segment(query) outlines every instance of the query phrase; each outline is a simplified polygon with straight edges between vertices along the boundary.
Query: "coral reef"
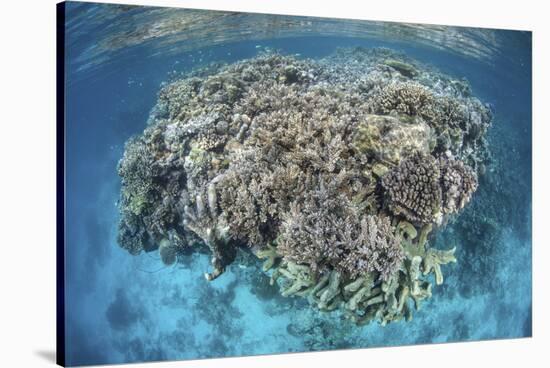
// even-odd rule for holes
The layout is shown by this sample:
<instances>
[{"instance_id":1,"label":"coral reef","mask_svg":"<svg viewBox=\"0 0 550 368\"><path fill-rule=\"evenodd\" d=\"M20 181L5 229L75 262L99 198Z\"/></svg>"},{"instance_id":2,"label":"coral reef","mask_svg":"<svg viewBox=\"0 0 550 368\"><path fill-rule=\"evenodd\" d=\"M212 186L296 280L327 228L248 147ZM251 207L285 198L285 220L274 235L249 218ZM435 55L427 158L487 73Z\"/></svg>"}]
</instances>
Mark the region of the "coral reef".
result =
<instances>
[{"instance_id":1,"label":"coral reef","mask_svg":"<svg viewBox=\"0 0 550 368\"><path fill-rule=\"evenodd\" d=\"M440 222L441 212L441 199L442 195L439 181L440 175L440 168L437 161L433 156L416 153L405 160L385 175L382 179L382 185L388 198L388 206L392 213L396 215L402 215L409 221L421 223Z\"/></svg>"},{"instance_id":2,"label":"coral reef","mask_svg":"<svg viewBox=\"0 0 550 368\"><path fill-rule=\"evenodd\" d=\"M461 161L450 159L441 159L441 178L443 209L444 213L456 213L463 208L470 200L472 195L476 190L478 185L476 173L468 166Z\"/></svg>"},{"instance_id":3,"label":"coral reef","mask_svg":"<svg viewBox=\"0 0 550 368\"><path fill-rule=\"evenodd\" d=\"M299 59L270 52L229 65L209 65L163 85L144 132L128 141L118 169L122 181L118 243L132 254L157 251L166 266L182 261L180 255L205 251L211 256L212 270L204 275L210 281L219 277L232 262L249 262L243 253L264 261L262 271L270 276L270 285L278 285L283 297L303 297L321 311L339 310L352 321L361 325L375 320L383 324L412 318L412 311L432 295L432 273L437 286L443 282L442 266L455 261L455 248L443 251L429 246L429 233L467 205L477 188L477 179L489 156L484 136L491 122L491 111L472 95L466 81L452 79L388 49L355 49L339 49L335 54L320 60Z\"/></svg>"},{"instance_id":4,"label":"coral reef","mask_svg":"<svg viewBox=\"0 0 550 368\"><path fill-rule=\"evenodd\" d=\"M473 192L477 189L477 176L473 170L461 161L441 157L438 161L432 156L416 152L386 174L382 179L382 183L388 197L388 205L393 214L403 216L410 221L420 223L433 223L442 224L443 216L457 212L465 206L469 201Z\"/></svg>"},{"instance_id":5,"label":"coral reef","mask_svg":"<svg viewBox=\"0 0 550 368\"><path fill-rule=\"evenodd\" d=\"M384 61L384 64L396 70L404 76L407 77L411 78L417 76L418 72L414 66L405 62L393 59L388 59Z\"/></svg>"},{"instance_id":6,"label":"coral reef","mask_svg":"<svg viewBox=\"0 0 550 368\"><path fill-rule=\"evenodd\" d=\"M358 151L362 152L379 161L398 164L402 158L406 157L415 152L429 153L435 144L435 138L432 136L430 127L425 123L421 121L417 123L402 122L401 120L395 117L384 115L367 115L364 121L360 122L357 127L353 139L353 145Z\"/></svg>"}]
</instances>

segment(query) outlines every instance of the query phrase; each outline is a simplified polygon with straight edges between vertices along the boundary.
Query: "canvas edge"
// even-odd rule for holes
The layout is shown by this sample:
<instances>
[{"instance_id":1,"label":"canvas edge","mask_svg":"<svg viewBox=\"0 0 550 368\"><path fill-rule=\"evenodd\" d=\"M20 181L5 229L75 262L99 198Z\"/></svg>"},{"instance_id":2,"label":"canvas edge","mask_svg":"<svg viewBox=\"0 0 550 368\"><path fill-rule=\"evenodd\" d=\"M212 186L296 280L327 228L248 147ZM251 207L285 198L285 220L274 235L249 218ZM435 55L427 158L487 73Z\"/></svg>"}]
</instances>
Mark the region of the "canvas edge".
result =
<instances>
[{"instance_id":1,"label":"canvas edge","mask_svg":"<svg viewBox=\"0 0 550 368\"><path fill-rule=\"evenodd\" d=\"M65 2L56 3L56 365L65 366L65 345L66 341L65 330L65 138L65 22Z\"/></svg>"}]
</instances>

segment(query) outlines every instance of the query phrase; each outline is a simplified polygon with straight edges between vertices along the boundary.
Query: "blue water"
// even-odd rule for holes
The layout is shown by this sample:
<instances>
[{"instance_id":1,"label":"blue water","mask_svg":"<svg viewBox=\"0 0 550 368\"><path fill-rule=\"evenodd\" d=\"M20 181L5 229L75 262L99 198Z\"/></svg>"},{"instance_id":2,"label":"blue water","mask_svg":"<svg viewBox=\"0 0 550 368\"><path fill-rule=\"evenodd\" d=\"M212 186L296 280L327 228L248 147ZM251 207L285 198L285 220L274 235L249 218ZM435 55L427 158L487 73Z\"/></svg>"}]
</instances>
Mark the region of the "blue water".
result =
<instances>
[{"instance_id":1,"label":"blue water","mask_svg":"<svg viewBox=\"0 0 550 368\"><path fill-rule=\"evenodd\" d=\"M490 59L470 57L404 39L309 34L260 40L242 39L179 52L176 43L165 53L146 42L115 50L107 62L94 62L92 67L86 68L86 57L108 30L84 24L68 24L67 44L66 155L66 360L68 365L79 365L218 357L332 349L525 337L531 336L531 44L529 33L492 30L499 40ZM128 138L143 131L161 83L169 79L171 73L184 71L214 61L231 62L254 56L265 47L279 49L282 53L314 58L326 56L340 46L391 47L456 77L466 77L471 83L474 95L493 106L495 114L489 137L496 166L484 176L472 201L460 216L437 236L435 247L447 249L456 244L458 262L444 267L445 283L435 288L433 296L409 323L399 322L383 327L377 324L357 327L343 320L336 314L325 314L312 309L303 300L281 297L261 273L259 264L232 265L222 277L208 284L202 275L209 267L209 256L200 254L189 256L175 267L163 267L156 253L131 256L116 244L118 213L116 205L120 188L116 167ZM86 12L92 13L106 6L73 4L68 6L68 22ZM73 32L81 26L86 32Z\"/></svg>"}]
</instances>

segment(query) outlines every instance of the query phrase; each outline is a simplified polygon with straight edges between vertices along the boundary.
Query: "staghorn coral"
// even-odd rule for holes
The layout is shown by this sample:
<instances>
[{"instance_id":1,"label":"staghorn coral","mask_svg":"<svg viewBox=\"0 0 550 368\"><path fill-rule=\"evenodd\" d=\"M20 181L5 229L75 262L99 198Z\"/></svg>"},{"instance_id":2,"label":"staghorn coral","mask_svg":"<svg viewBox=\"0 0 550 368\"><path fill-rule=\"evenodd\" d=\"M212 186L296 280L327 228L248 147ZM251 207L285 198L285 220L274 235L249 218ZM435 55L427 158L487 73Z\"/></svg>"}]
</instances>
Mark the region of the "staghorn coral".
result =
<instances>
[{"instance_id":1,"label":"staghorn coral","mask_svg":"<svg viewBox=\"0 0 550 368\"><path fill-rule=\"evenodd\" d=\"M267 246L266 248L257 250L255 254L259 259L265 259L264 264L263 262L262 268L264 272L267 271L273 267L277 261L280 256L277 252L277 248L274 246Z\"/></svg>"},{"instance_id":2,"label":"staghorn coral","mask_svg":"<svg viewBox=\"0 0 550 368\"><path fill-rule=\"evenodd\" d=\"M435 275L436 284L440 286L443 282L443 277L440 265L445 264L452 262L456 262L454 255L456 248L452 248L452 249L445 251L433 249L429 249L423 261L423 274L425 275L433 271Z\"/></svg>"},{"instance_id":3,"label":"staghorn coral","mask_svg":"<svg viewBox=\"0 0 550 368\"><path fill-rule=\"evenodd\" d=\"M338 267L346 272L352 280L361 275L373 273L379 274L382 280L387 280L400 266L403 257L403 253L401 245L401 238L395 234L395 230L391 225L390 221L387 217L367 216L361 219L359 226L355 229L347 222L344 228L344 237L341 242L345 250L342 256Z\"/></svg>"},{"instance_id":4,"label":"staghorn coral","mask_svg":"<svg viewBox=\"0 0 550 368\"><path fill-rule=\"evenodd\" d=\"M313 270L321 272L329 269L337 269L348 277L353 278L366 273L377 272L383 280L393 273L399 265L402 257L399 237L395 235L389 219L370 216L360 217L359 212L344 196L331 193L325 189L321 182L320 188L316 191L304 202L302 207L296 202L291 205L290 213L284 218L277 242L277 249L284 259L309 265Z\"/></svg>"},{"instance_id":5,"label":"staghorn coral","mask_svg":"<svg viewBox=\"0 0 550 368\"><path fill-rule=\"evenodd\" d=\"M229 264L253 257L264 260L263 269L286 297L304 297L322 311L340 310L351 320L361 325L375 320L382 324L412 318L412 311L432 295L432 273L438 286L443 280L441 266L454 261L454 249L447 251L430 248L428 239L434 225L441 225L444 219L459 212L471 199L477 187L477 172L489 156L484 138L491 119L490 110L472 95L466 82L447 77L389 49L340 49L322 60L302 60L270 52L229 65L214 64L191 72L163 85L143 133L129 140L118 168L122 184L119 203L120 213L118 243L132 254L158 250L162 262L168 266L183 260L179 255L206 251L211 257L212 270L204 275L209 282L222 275Z\"/></svg>"},{"instance_id":6,"label":"staghorn coral","mask_svg":"<svg viewBox=\"0 0 550 368\"><path fill-rule=\"evenodd\" d=\"M357 211L349 199L340 191L342 186L333 181L327 185L321 180L316 189L304 193L291 203L289 212L283 216L283 220L280 227L280 234L277 239L278 251L285 259L309 265L315 271L322 271L330 266L334 267L340 261L344 251L344 246L347 236L353 236L344 228L347 221L349 231L354 226L354 236L359 229L359 220Z\"/></svg>"},{"instance_id":7,"label":"staghorn coral","mask_svg":"<svg viewBox=\"0 0 550 368\"><path fill-rule=\"evenodd\" d=\"M374 320L379 321L382 325L404 319L408 320L412 319L412 309L420 309L421 303L432 296L432 285L427 276L434 272L437 286L441 284L443 280L440 266L455 261L454 254L454 248L448 251L439 250L428 247L426 240L427 236L431 230L431 224L422 228L420 236L416 237L416 233L409 231L411 238L403 239L404 257L401 268L387 280L378 283L371 277L361 277L343 287L342 293L345 302L344 309L348 318L360 325L366 324ZM410 224L404 224L404 228L408 228Z\"/></svg>"},{"instance_id":8,"label":"staghorn coral","mask_svg":"<svg viewBox=\"0 0 550 368\"><path fill-rule=\"evenodd\" d=\"M214 180L207 186L205 194L198 194L194 199L195 209L188 204L184 205L183 214L183 225L201 238L204 243L209 249L212 255L211 262L214 270L210 273L205 273L205 277L209 282L222 274L228 264L232 263L236 256L236 248L227 234L228 229L223 220L218 218L217 194Z\"/></svg>"}]
</instances>

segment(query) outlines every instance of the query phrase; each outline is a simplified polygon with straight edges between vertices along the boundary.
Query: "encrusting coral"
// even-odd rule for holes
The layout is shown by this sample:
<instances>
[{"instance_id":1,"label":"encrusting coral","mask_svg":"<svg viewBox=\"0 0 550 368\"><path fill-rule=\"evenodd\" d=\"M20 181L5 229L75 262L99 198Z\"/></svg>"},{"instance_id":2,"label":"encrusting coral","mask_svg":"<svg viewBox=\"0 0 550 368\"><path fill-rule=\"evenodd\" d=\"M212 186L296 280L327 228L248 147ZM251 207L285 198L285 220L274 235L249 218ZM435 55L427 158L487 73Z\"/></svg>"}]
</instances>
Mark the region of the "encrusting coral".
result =
<instances>
[{"instance_id":1,"label":"encrusting coral","mask_svg":"<svg viewBox=\"0 0 550 368\"><path fill-rule=\"evenodd\" d=\"M425 123L421 121L414 123L407 122L407 120L385 115L367 115L365 120L358 124L353 139L353 144L356 149L381 162L386 162L395 164L399 163L401 159L417 152L429 153L435 144L435 139L431 132L430 127Z\"/></svg>"},{"instance_id":2,"label":"encrusting coral","mask_svg":"<svg viewBox=\"0 0 550 368\"><path fill-rule=\"evenodd\" d=\"M411 78L416 76L418 73L415 67L412 65L405 62L393 59L385 59L384 64L391 67L401 73L403 76Z\"/></svg>"},{"instance_id":3,"label":"encrusting coral","mask_svg":"<svg viewBox=\"0 0 550 368\"><path fill-rule=\"evenodd\" d=\"M235 260L239 248L264 260L263 269L281 289L282 296L302 296L323 311L339 310L360 325L376 320L383 324L413 317L411 311L432 295L431 273L437 285L443 282L441 266L456 261L453 250L440 250L429 247L429 232L466 206L477 188L477 172L488 156L485 134L491 121L490 110L474 97L464 81L456 81L389 49L339 49L335 54L320 60L304 60L269 52L231 65L214 65L194 71L163 86L144 133L129 140L118 169L122 181L118 243L132 254L157 250L166 266L177 262L180 254L198 251L210 253L212 270L204 276L213 281Z\"/></svg>"}]
</instances>

